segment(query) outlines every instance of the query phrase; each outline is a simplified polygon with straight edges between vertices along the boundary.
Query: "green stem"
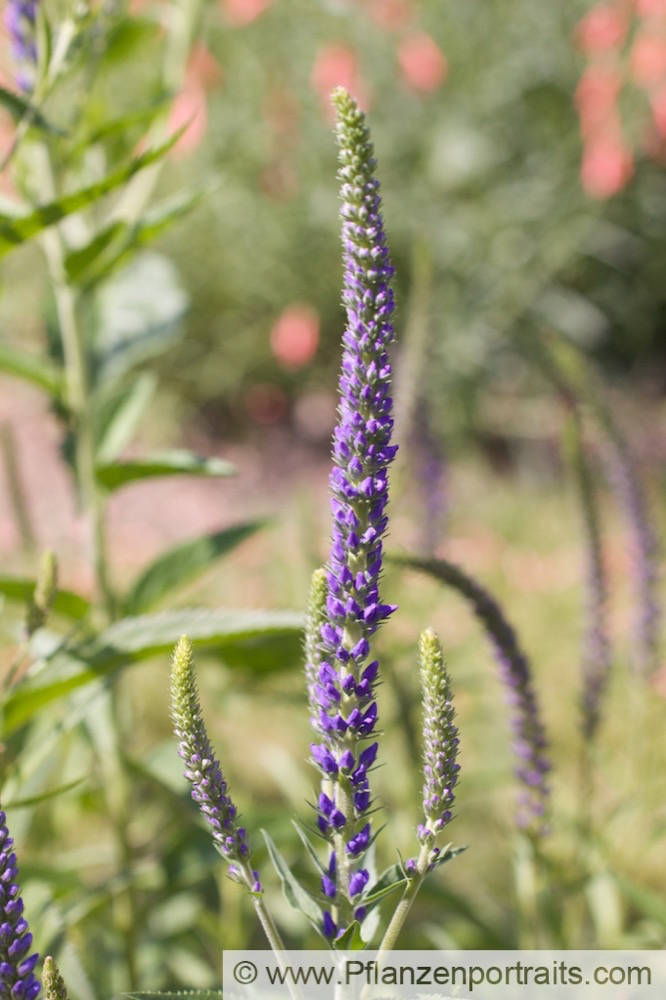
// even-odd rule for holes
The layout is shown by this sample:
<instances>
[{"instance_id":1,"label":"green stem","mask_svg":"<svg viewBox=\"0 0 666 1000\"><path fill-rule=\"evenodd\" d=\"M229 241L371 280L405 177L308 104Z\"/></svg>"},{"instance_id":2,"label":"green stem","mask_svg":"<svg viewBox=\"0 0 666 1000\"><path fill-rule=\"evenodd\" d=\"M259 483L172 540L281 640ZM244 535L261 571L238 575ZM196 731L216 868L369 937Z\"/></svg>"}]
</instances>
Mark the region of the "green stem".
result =
<instances>
[{"instance_id":1,"label":"green stem","mask_svg":"<svg viewBox=\"0 0 666 1000\"><path fill-rule=\"evenodd\" d=\"M393 950L400 933L415 899L428 873L428 859L432 848L427 845L423 845L416 863L416 871L413 878L409 882L395 910L379 947L377 958L378 964L383 956Z\"/></svg>"},{"instance_id":2,"label":"green stem","mask_svg":"<svg viewBox=\"0 0 666 1000\"><path fill-rule=\"evenodd\" d=\"M98 587L107 620L113 620L115 612L115 601L109 577L104 526L104 504L95 476L95 446L91 416L89 364L79 317L79 300L77 292L68 282L65 266L66 248L59 228L53 225L43 232L42 241L52 282L65 365L65 391L69 422L75 441L75 465L83 510L90 518L92 561ZM47 200L55 199L56 193L50 156L44 144L35 148L37 174L40 190Z\"/></svg>"}]
</instances>

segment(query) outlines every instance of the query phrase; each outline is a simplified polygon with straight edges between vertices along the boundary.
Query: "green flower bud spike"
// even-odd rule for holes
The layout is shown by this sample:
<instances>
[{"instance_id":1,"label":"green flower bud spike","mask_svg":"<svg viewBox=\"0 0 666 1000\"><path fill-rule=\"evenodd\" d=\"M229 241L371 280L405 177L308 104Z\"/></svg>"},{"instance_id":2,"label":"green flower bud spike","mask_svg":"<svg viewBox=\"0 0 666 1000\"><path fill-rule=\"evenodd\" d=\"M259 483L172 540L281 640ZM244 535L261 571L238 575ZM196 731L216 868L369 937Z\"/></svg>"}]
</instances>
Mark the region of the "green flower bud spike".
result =
<instances>
[{"instance_id":1,"label":"green flower bud spike","mask_svg":"<svg viewBox=\"0 0 666 1000\"><path fill-rule=\"evenodd\" d=\"M66 986L58 967L52 957L49 956L45 958L42 974L42 983L44 994L44 1000L68 1000L68 994Z\"/></svg>"},{"instance_id":2,"label":"green flower bud spike","mask_svg":"<svg viewBox=\"0 0 666 1000\"><path fill-rule=\"evenodd\" d=\"M175 648L172 660L171 687L171 712L179 754L185 762L185 775L192 784L192 795L210 827L216 849L229 864L229 876L247 888L251 894L257 914L273 951L277 954L284 952L284 945L270 915L266 909L258 872L252 869L245 828L238 825L236 808L229 795L227 785L207 734L200 707L194 670L192 644L187 636L182 636Z\"/></svg>"},{"instance_id":3,"label":"green flower bud spike","mask_svg":"<svg viewBox=\"0 0 666 1000\"><path fill-rule=\"evenodd\" d=\"M421 637L419 663L424 705L423 732L424 784L423 788L424 822L418 826L417 835L421 848L418 858L408 860L404 865L407 885L387 929L379 949L381 954L392 950L416 896L427 875L439 865L460 853L465 848L451 849L451 844L443 848L434 845L436 838L452 818L451 810L459 769L457 761L459 739L452 699L450 679L445 667L440 642L432 629L426 629Z\"/></svg>"},{"instance_id":4,"label":"green flower bud spike","mask_svg":"<svg viewBox=\"0 0 666 1000\"><path fill-rule=\"evenodd\" d=\"M26 620L26 631L29 638L37 630L45 625L52 610L58 587L58 568L56 556L52 551L48 550L43 554L34 592L28 604Z\"/></svg>"}]
</instances>

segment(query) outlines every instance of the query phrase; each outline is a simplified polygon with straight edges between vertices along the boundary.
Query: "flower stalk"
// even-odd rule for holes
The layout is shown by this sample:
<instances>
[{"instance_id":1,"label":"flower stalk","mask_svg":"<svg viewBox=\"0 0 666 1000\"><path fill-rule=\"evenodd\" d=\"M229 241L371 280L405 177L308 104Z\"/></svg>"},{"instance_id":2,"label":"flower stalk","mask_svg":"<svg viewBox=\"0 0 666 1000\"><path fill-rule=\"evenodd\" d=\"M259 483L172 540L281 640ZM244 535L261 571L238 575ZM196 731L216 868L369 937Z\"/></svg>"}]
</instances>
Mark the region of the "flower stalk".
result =
<instances>
[{"instance_id":1,"label":"flower stalk","mask_svg":"<svg viewBox=\"0 0 666 1000\"><path fill-rule=\"evenodd\" d=\"M320 662L314 687L315 725L319 740L311 745L312 759L323 778L318 807L318 827L332 848L322 889L327 905L323 929L327 937L339 936L353 919L362 920L365 912L362 900L370 876L362 861L371 841L371 796L368 773L377 758L375 685L380 664L370 658L372 635L395 608L379 599L379 579L382 563L382 539L387 527L388 469L397 449L391 442L392 427L391 368L387 350L395 337L391 321L394 305L390 283L393 273L383 228L373 152L365 116L349 93L339 88L332 97L337 114L344 278L343 300L347 316L339 391L339 418L333 438L333 468L330 479L333 526L327 577L326 618L320 630Z\"/></svg>"}]
</instances>

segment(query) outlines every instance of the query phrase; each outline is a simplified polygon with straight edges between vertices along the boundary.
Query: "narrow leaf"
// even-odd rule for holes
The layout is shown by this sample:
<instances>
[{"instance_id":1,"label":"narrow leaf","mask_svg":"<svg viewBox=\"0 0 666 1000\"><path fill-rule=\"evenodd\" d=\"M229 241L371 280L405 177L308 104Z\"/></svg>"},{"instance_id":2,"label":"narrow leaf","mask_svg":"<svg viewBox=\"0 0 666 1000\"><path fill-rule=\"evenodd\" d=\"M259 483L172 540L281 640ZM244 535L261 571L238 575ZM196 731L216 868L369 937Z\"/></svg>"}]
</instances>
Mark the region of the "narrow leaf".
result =
<instances>
[{"instance_id":1,"label":"narrow leaf","mask_svg":"<svg viewBox=\"0 0 666 1000\"><path fill-rule=\"evenodd\" d=\"M11 691L4 705L4 725L8 732L23 724L46 705L121 668L159 654L169 653L181 635L188 634L201 647L218 652L229 666L269 670L290 669L297 660L302 641L302 616L292 612L238 611L217 611L210 609L188 609L122 619L92 638L63 645L45 661L43 669Z\"/></svg>"},{"instance_id":2,"label":"narrow leaf","mask_svg":"<svg viewBox=\"0 0 666 1000\"><path fill-rule=\"evenodd\" d=\"M346 929L342 935L335 940L334 945L335 949L341 951L351 951L364 950L367 946L361 935L361 926L359 922L354 920Z\"/></svg>"},{"instance_id":3,"label":"narrow leaf","mask_svg":"<svg viewBox=\"0 0 666 1000\"><path fill-rule=\"evenodd\" d=\"M186 451L171 451L154 454L140 459L97 465L96 473L98 482L111 491L134 481L163 476L186 474L207 477L227 477L235 474L235 468L231 463L216 457L202 457Z\"/></svg>"},{"instance_id":4,"label":"narrow leaf","mask_svg":"<svg viewBox=\"0 0 666 1000\"><path fill-rule=\"evenodd\" d=\"M58 366L49 359L43 356L33 355L5 344L0 344L0 370L42 388L55 397L60 397L63 381L63 375Z\"/></svg>"},{"instance_id":5,"label":"narrow leaf","mask_svg":"<svg viewBox=\"0 0 666 1000\"><path fill-rule=\"evenodd\" d=\"M12 800L2 804L8 808L32 807L43 802L60 796L77 787L87 780L87 774L71 781L37 795L24 798Z\"/></svg>"},{"instance_id":6,"label":"narrow leaf","mask_svg":"<svg viewBox=\"0 0 666 1000\"><path fill-rule=\"evenodd\" d=\"M204 535L190 540L162 554L146 568L134 585L127 599L127 611L132 614L140 613L156 603L167 593L205 570L217 559L232 550L262 527L263 522L257 521L237 525L221 531Z\"/></svg>"},{"instance_id":7,"label":"narrow leaf","mask_svg":"<svg viewBox=\"0 0 666 1000\"><path fill-rule=\"evenodd\" d=\"M406 884L408 880L405 874L403 866L398 862L385 870L374 885L370 888L364 896L364 904L376 903L397 888Z\"/></svg>"},{"instance_id":8,"label":"narrow leaf","mask_svg":"<svg viewBox=\"0 0 666 1000\"><path fill-rule=\"evenodd\" d=\"M31 126L53 135L66 136L66 132L49 121L44 116L26 97L4 87L0 85L0 106L4 107L16 122L27 119L30 121Z\"/></svg>"},{"instance_id":9,"label":"narrow leaf","mask_svg":"<svg viewBox=\"0 0 666 1000\"><path fill-rule=\"evenodd\" d=\"M309 893L302 887L295 877L267 831L261 829L271 861L280 879L285 897L292 907L304 913L315 926L321 928L323 921L323 915L319 906Z\"/></svg>"},{"instance_id":10,"label":"narrow leaf","mask_svg":"<svg viewBox=\"0 0 666 1000\"><path fill-rule=\"evenodd\" d=\"M145 251L135 257L122 269L101 285L95 299L96 316L94 354L95 381L98 386L101 382L120 381L131 368L163 352L169 345L182 337L184 330L182 321L189 303L188 295L181 283L177 269L171 261L160 254ZM114 255L122 251L122 245L113 249ZM102 272L107 267L103 261Z\"/></svg>"},{"instance_id":11,"label":"narrow leaf","mask_svg":"<svg viewBox=\"0 0 666 1000\"><path fill-rule=\"evenodd\" d=\"M322 875L327 873L326 867L322 863L313 846L305 830L298 821L292 819L292 823L299 837L315 866Z\"/></svg>"},{"instance_id":12,"label":"narrow leaf","mask_svg":"<svg viewBox=\"0 0 666 1000\"><path fill-rule=\"evenodd\" d=\"M54 611L68 618L78 621L84 618L89 611L90 605L86 599L71 591L59 589L56 594L53 605ZM26 602L32 597L36 584L35 579L2 576L0 580L0 594L11 600Z\"/></svg>"},{"instance_id":13,"label":"narrow leaf","mask_svg":"<svg viewBox=\"0 0 666 1000\"><path fill-rule=\"evenodd\" d=\"M123 185L132 177L145 168L161 159L180 138L181 132L179 131L158 147L137 157L122 167L112 172L100 181L38 207L28 214L17 218L0 214L0 258L13 249L69 215L79 211Z\"/></svg>"},{"instance_id":14,"label":"narrow leaf","mask_svg":"<svg viewBox=\"0 0 666 1000\"><path fill-rule=\"evenodd\" d=\"M127 386L123 385L118 387L97 406L94 422L95 439L97 443L96 458L99 464L111 464L130 442L142 416L153 397L158 381L152 372L144 372Z\"/></svg>"}]
</instances>

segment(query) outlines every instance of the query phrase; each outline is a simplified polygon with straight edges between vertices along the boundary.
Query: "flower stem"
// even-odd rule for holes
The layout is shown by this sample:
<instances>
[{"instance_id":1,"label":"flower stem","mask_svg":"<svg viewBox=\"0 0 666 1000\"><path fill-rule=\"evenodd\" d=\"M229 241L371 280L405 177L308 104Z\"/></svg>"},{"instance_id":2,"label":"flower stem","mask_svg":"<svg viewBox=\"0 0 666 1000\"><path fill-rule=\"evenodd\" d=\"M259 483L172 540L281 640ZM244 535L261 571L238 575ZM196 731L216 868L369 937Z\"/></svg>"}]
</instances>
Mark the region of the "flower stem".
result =
<instances>
[{"instance_id":1,"label":"flower stem","mask_svg":"<svg viewBox=\"0 0 666 1000\"><path fill-rule=\"evenodd\" d=\"M428 872L428 861L431 848L427 845L423 845L417 860L415 872L404 891L403 895L395 910L379 947L377 958L379 964L383 956L394 949L398 937L414 901L423 883Z\"/></svg>"}]
</instances>

